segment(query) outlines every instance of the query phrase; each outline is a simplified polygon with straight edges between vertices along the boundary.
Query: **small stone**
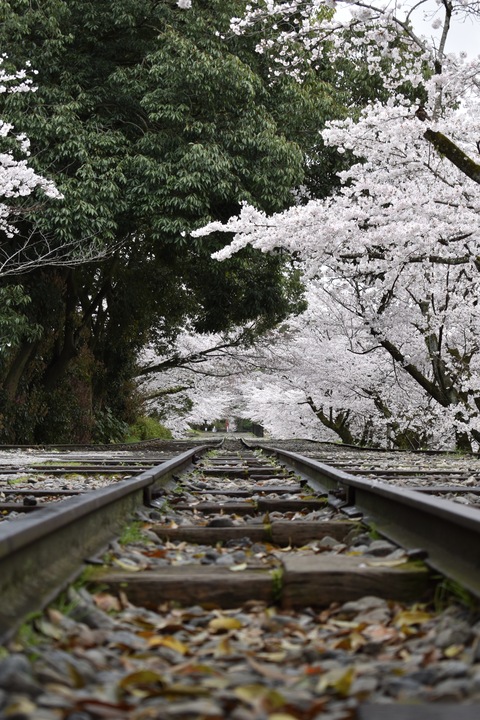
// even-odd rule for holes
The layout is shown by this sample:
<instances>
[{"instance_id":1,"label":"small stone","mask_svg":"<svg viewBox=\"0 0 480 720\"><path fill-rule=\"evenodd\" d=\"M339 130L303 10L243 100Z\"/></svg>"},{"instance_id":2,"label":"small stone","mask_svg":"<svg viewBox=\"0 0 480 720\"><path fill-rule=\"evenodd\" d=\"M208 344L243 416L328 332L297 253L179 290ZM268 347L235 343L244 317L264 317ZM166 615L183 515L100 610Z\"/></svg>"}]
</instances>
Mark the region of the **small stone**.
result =
<instances>
[{"instance_id":1,"label":"small stone","mask_svg":"<svg viewBox=\"0 0 480 720\"><path fill-rule=\"evenodd\" d=\"M388 677L383 680L381 687L383 691L386 692L389 696L397 698L408 696L413 696L418 694L421 685L410 677Z\"/></svg>"},{"instance_id":2,"label":"small stone","mask_svg":"<svg viewBox=\"0 0 480 720\"><path fill-rule=\"evenodd\" d=\"M235 562L236 563L240 563L244 562L247 558L247 553L241 550L237 551L233 553L233 558Z\"/></svg>"},{"instance_id":3,"label":"small stone","mask_svg":"<svg viewBox=\"0 0 480 720\"><path fill-rule=\"evenodd\" d=\"M318 543L318 547L326 549L331 549L337 546L339 541L329 536L324 536Z\"/></svg>"},{"instance_id":4,"label":"small stone","mask_svg":"<svg viewBox=\"0 0 480 720\"><path fill-rule=\"evenodd\" d=\"M421 668L414 672L410 673L408 677L419 684L429 686L434 685L437 680L437 673L434 665L429 667Z\"/></svg>"},{"instance_id":5,"label":"small stone","mask_svg":"<svg viewBox=\"0 0 480 720\"><path fill-rule=\"evenodd\" d=\"M447 702L453 702L462 700L469 693L470 686L467 680L453 678L444 681L435 686L431 691L430 694L432 700Z\"/></svg>"},{"instance_id":6,"label":"small stone","mask_svg":"<svg viewBox=\"0 0 480 720\"><path fill-rule=\"evenodd\" d=\"M379 679L374 676L360 676L355 678L350 688L349 693L350 695L359 699L366 698L377 689L379 683Z\"/></svg>"},{"instance_id":7,"label":"small stone","mask_svg":"<svg viewBox=\"0 0 480 720\"><path fill-rule=\"evenodd\" d=\"M391 617L391 613L388 607L379 607L357 615L356 620L360 623L376 624L377 625L386 624L390 621Z\"/></svg>"},{"instance_id":8,"label":"small stone","mask_svg":"<svg viewBox=\"0 0 480 720\"><path fill-rule=\"evenodd\" d=\"M361 534L356 534L351 544L357 549L357 545L368 546L370 542L370 538L368 534L366 533L359 533Z\"/></svg>"},{"instance_id":9,"label":"small stone","mask_svg":"<svg viewBox=\"0 0 480 720\"><path fill-rule=\"evenodd\" d=\"M34 680L33 675L32 668L27 658L20 654L13 654L0 661L0 688L4 689L10 692L22 693L32 697L38 697L43 691L39 684Z\"/></svg>"},{"instance_id":10,"label":"small stone","mask_svg":"<svg viewBox=\"0 0 480 720\"><path fill-rule=\"evenodd\" d=\"M200 561L202 565L208 565L215 564L220 555L218 551L214 549L207 549L204 554Z\"/></svg>"},{"instance_id":11,"label":"small stone","mask_svg":"<svg viewBox=\"0 0 480 720\"><path fill-rule=\"evenodd\" d=\"M214 518L208 523L207 527L233 527L234 525L233 521L230 518L226 517L216 517L218 518Z\"/></svg>"},{"instance_id":12,"label":"small stone","mask_svg":"<svg viewBox=\"0 0 480 720\"><path fill-rule=\"evenodd\" d=\"M374 540L369 544L368 552L372 555L381 557L389 555L397 549L396 546L387 541L383 540Z\"/></svg>"},{"instance_id":13,"label":"small stone","mask_svg":"<svg viewBox=\"0 0 480 720\"><path fill-rule=\"evenodd\" d=\"M464 662L460 660L450 660L448 661L442 661L436 665L437 677L437 682L444 679L451 678L458 678L466 676L469 671L469 666Z\"/></svg>"},{"instance_id":14,"label":"small stone","mask_svg":"<svg viewBox=\"0 0 480 720\"><path fill-rule=\"evenodd\" d=\"M252 544L251 538L247 536L244 536L238 539L233 539L229 541L225 544L225 547L236 547L249 548Z\"/></svg>"},{"instance_id":15,"label":"small stone","mask_svg":"<svg viewBox=\"0 0 480 720\"><path fill-rule=\"evenodd\" d=\"M382 608L388 609L388 605L387 601L376 596L364 596L358 600L346 602L341 606L340 611L342 613L350 614L354 615L363 612L367 612L375 609Z\"/></svg>"},{"instance_id":16,"label":"small stone","mask_svg":"<svg viewBox=\"0 0 480 720\"><path fill-rule=\"evenodd\" d=\"M465 621L452 621L452 627L448 627L443 629L438 632L435 641L435 645L440 648L446 648L452 645L458 645L465 644L469 639L471 635L471 628Z\"/></svg>"}]
</instances>

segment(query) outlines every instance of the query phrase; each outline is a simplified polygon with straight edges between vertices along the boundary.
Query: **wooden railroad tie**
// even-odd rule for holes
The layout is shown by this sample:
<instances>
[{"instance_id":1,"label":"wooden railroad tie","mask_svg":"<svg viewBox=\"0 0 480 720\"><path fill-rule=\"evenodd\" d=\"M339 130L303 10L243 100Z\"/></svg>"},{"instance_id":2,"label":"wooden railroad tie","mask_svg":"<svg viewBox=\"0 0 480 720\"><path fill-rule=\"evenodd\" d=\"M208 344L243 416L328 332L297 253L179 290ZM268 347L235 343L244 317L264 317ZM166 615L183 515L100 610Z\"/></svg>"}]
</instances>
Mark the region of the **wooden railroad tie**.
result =
<instances>
[{"instance_id":1,"label":"wooden railroad tie","mask_svg":"<svg viewBox=\"0 0 480 720\"><path fill-rule=\"evenodd\" d=\"M334 602L342 603L368 595L408 602L425 597L430 587L430 573L422 563L407 561L392 568L385 559L368 557L286 550L281 553L280 567L275 569L249 568L234 573L227 567L189 564L135 572L106 570L97 574L95 580L115 592L123 591L132 603L155 609L164 601L175 601L182 605L201 604L211 607L233 608L253 599L286 608L325 607ZM164 540L193 542L205 545L248 537L252 542L272 542L280 548L303 545L307 542L329 536L341 542L352 532L358 532L359 524L349 521L330 521L326 523L277 521L266 527L252 526L217 528L189 526L174 528L152 527L153 531Z\"/></svg>"}]
</instances>

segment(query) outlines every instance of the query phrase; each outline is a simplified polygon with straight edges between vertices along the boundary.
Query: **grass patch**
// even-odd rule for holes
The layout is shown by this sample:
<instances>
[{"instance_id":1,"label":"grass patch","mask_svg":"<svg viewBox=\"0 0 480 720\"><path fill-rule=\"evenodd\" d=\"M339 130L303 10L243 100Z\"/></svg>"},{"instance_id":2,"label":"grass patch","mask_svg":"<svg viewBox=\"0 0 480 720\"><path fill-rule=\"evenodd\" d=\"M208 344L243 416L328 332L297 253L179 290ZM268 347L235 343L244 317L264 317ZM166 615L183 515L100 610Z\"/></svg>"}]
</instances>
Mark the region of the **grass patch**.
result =
<instances>
[{"instance_id":1,"label":"grass patch","mask_svg":"<svg viewBox=\"0 0 480 720\"><path fill-rule=\"evenodd\" d=\"M125 527L121 535L117 541L122 545L126 545L135 543L148 541L148 538L143 531L143 521L133 521Z\"/></svg>"},{"instance_id":2,"label":"grass patch","mask_svg":"<svg viewBox=\"0 0 480 720\"><path fill-rule=\"evenodd\" d=\"M271 570L270 573L272 580L273 597L275 602L280 602L282 596L283 584L283 568L279 567Z\"/></svg>"},{"instance_id":3,"label":"grass patch","mask_svg":"<svg viewBox=\"0 0 480 720\"><path fill-rule=\"evenodd\" d=\"M139 417L133 424L129 426L126 442L136 442L154 439L172 439L172 434L170 430L163 425L156 419L152 417Z\"/></svg>"},{"instance_id":4,"label":"grass patch","mask_svg":"<svg viewBox=\"0 0 480 720\"><path fill-rule=\"evenodd\" d=\"M433 602L436 611L441 612L453 604L461 604L473 613L479 614L480 610L480 601L458 582L449 578L441 577L435 588Z\"/></svg>"}]
</instances>

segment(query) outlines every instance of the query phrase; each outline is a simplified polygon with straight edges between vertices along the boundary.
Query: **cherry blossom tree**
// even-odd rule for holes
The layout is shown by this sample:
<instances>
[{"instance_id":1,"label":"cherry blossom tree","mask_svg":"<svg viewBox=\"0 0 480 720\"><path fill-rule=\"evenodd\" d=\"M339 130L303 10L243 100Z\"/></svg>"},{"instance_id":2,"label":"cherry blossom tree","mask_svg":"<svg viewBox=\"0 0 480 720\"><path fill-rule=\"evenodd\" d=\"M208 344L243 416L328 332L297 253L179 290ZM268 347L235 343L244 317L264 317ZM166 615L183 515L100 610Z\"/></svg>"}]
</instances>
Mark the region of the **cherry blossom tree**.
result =
<instances>
[{"instance_id":1,"label":"cherry blossom tree","mask_svg":"<svg viewBox=\"0 0 480 720\"><path fill-rule=\"evenodd\" d=\"M182 435L194 424L212 423L216 419L241 416L242 395L239 391L249 373L265 363L264 343L252 345L249 327L240 327L226 334L198 333L188 329L178 336L174 344L161 355L152 347L146 348L142 354L138 376L139 386L150 412L155 412L166 426L176 435ZM267 352L271 352L267 342Z\"/></svg>"},{"instance_id":2,"label":"cherry blossom tree","mask_svg":"<svg viewBox=\"0 0 480 720\"><path fill-rule=\"evenodd\" d=\"M162 358L153 355L151 350L145 354L142 389L147 395L150 408L160 414L163 422L177 435L183 435L191 424L210 423L216 418L235 417L245 418L258 422L275 438L300 437L349 443L414 448L431 444L447 448L452 441L451 426L432 400L401 368L397 367L381 346L370 348L369 336L358 319L330 300L318 283L310 282L307 295L309 304L305 313L291 318L252 346L226 345L225 338L184 333L172 353Z\"/></svg>"},{"instance_id":3,"label":"cherry blossom tree","mask_svg":"<svg viewBox=\"0 0 480 720\"><path fill-rule=\"evenodd\" d=\"M452 19L458 13L477 12L477 3L444 1L431 7L441 34L435 44L416 34L408 8L346 3L350 12L340 17L319 0L277 2L252 2L245 17L231 21L234 32L248 32L264 23L281 28L274 40L259 41L258 50L271 56L272 77L281 72L291 72L301 80L304 63L336 62L341 54L368 63L369 70L380 77L389 93L343 121L334 121L321 133L325 142L353 158L350 168L341 174L342 190L325 200L311 200L271 217L246 204L238 216L224 224L213 223L198 231L197 235L221 231L235 234L232 243L215 255L220 261L248 244L269 253L283 247L302 260L306 278L317 281L333 306L340 308L360 330L362 354L380 357L383 379L391 368L417 390L416 418L422 418L426 404L449 426L446 436L456 435L456 446L467 448L480 439L480 395L478 286L479 282L478 226L480 166L477 161L480 132L478 118L480 113L479 58L470 59L445 52ZM370 400L392 425L402 421L383 384L376 385Z\"/></svg>"},{"instance_id":4,"label":"cherry blossom tree","mask_svg":"<svg viewBox=\"0 0 480 720\"><path fill-rule=\"evenodd\" d=\"M5 238L0 244L0 276L20 272L41 259L46 260L51 254L51 247L43 247L41 252L37 246L29 259L25 259L24 254L29 244L28 239L18 237L18 230L15 223L16 218L29 209L19 201L39 190L48 198L60 198L61 194L57 190L52 182L36 173L28 164L27 158L29 154L29 140L24 134L16 133L12 124L0 119L0 135L2 146L0 156L0 232ZM0 60L0 93L17 93L34 91L32 80L25 70L10 72L4 66L7 59L4 55ZM14 237L16 242L9 242Z\"/></svg>"},{"instance_id":5,"label":"cherry blossom tree","mask_svg":"<svg viewBox=\"0 0 480 720\"><path fill-rule=\"evenodd\" d=\"M60 242L54 237L42 232L36 227L25 234L21 226L23 219L33 217L44 210L49 199L60 200L63 196L52 181L39 174L29 165L30 141L25 134L16 131L14 125L0 119L0 277L21 275L41 266L60 266L65 265L71 267L103 258L112 253L112 248L107 249L94 238L83 237L70 240L64 239ZM32 77L36 73L29 67L16 71L10 71L6 68L7 56L0 57L0 94L36 92ZM12 292L6 289L7 294Z\"/></svg>"}]
</instances>

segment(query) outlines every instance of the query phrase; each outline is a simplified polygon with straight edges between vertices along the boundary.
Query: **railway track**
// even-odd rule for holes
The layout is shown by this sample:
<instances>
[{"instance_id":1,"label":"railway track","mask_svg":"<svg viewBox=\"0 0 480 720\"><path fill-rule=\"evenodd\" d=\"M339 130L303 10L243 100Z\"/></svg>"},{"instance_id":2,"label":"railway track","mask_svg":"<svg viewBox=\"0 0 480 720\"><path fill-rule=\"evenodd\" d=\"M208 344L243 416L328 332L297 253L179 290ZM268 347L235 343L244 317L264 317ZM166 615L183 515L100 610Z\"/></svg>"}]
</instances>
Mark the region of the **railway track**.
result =
<instances>
[{"instance_id":1,"label":"railway track","mask_svg":"<svg viewBox=\"0 0 480 720\"><path fill-rule=\"evenodd\" d=\"M36 622L36 633L52 642L28 672L33 690L9 694L3 705L11 709L24 700L36 720L219 718L270 720L364 720L450 718L453 704L458 720L478 718L480 691L480 638L460 608L450 616L455 632L448 628L448 616L426 610L439 586L439 571L480 597L477 549L480 530L477 509L437 498L410 488L430 476L443 495L455 475L455 486L475 497L476 460L457 459L457 470L437 467L434 473L422 474L418 455L415 467L402 466L395 476L391 458L363 455L364 465L335 447L310 446L310 458L280 447L249 447L227 440L222 447L203 446L161 454L157 448L143 447L143 457L106 459L98 454L75 468L75 476L85 473L114 479L99 489L56 501L49 499L48 506L0 523L0 630L10 651L4 675L26 649L13 632L24 615L48 604L86 565L92 566L80 590L66 589L81 630L67 614L48 607ZM115 668L102 685L85 670L85 642L73 641L87 626L105 647L105 635L126 633L122 641L110 640L108 655ZM53 680L50 655L73 651L73 665ZM73 450L50 466L51 476L64 483L66 469L71 476ZM35 460L28 468L21 462L4 468L0 480L43 470ZM133 516L142 526L139 536L124 544L114 540ZM437 668L438 682L417 679L430 663ZM397 478L408 479L402 488L383 480ZM0 720L2 715L2 664L0 659ZM379 680L383 662L390 668ZM325 460L342 466L334 470Z\"/></svg>"}]
</instances>

